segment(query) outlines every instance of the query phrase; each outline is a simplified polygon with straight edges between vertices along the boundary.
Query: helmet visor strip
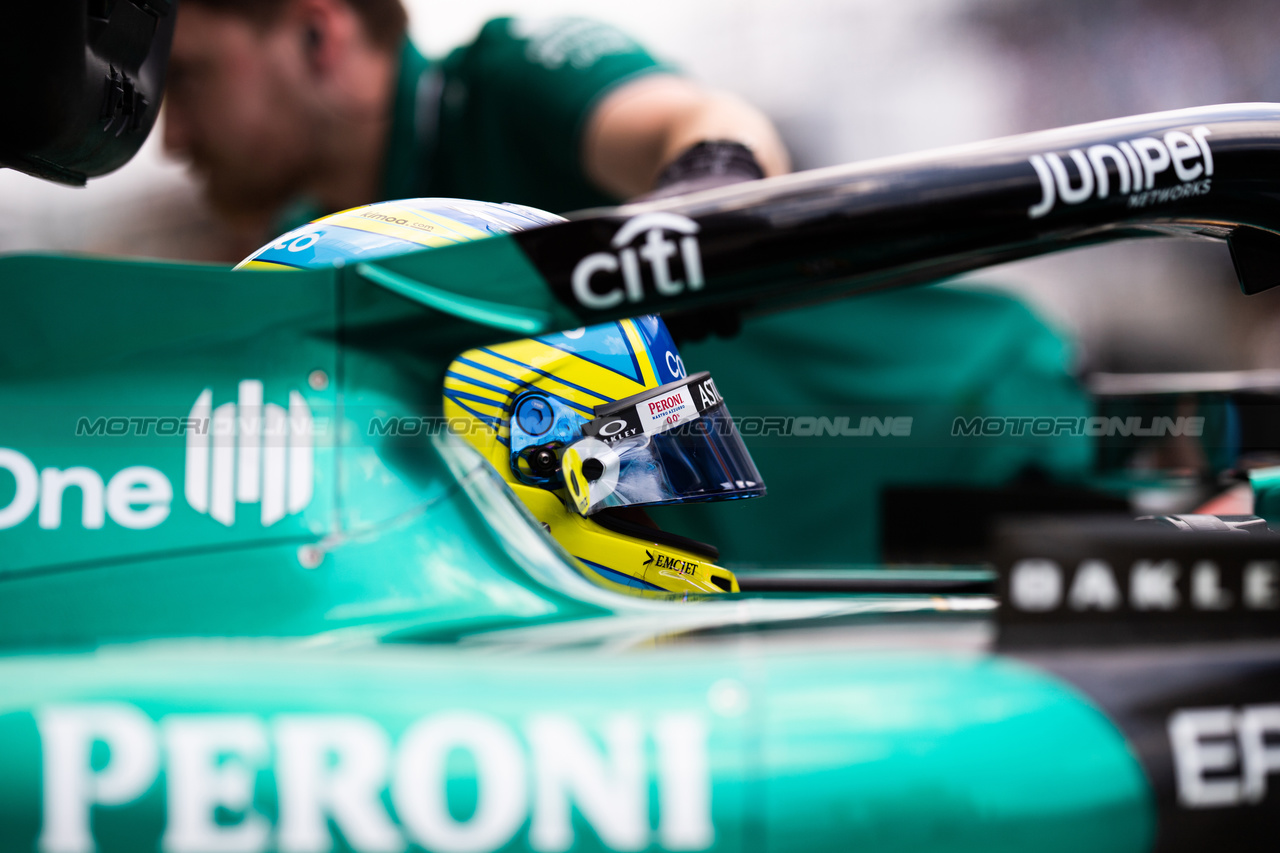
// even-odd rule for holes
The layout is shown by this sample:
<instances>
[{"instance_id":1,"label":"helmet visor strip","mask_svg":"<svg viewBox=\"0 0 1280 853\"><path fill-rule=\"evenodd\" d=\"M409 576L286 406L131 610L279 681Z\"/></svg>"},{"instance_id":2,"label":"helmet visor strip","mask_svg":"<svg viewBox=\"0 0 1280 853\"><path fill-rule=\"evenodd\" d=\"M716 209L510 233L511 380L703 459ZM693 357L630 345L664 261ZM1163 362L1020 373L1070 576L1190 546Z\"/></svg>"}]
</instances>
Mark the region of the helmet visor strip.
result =
<instances>
[{"instance_id":1,"label":"helmet visor strip","mask_svg":"<svg viewBox=\"0 0 1280 853\"><path fill-rule=\"evenodd\" d=\"M709 373L704 372L596 409L597 417L583 427L583 438L566 448L563 459L563 477L570 497L580 513L586 516L608 507L638 506L753 497L765 494L764 484Z\"/></svg>"}]
</instances>

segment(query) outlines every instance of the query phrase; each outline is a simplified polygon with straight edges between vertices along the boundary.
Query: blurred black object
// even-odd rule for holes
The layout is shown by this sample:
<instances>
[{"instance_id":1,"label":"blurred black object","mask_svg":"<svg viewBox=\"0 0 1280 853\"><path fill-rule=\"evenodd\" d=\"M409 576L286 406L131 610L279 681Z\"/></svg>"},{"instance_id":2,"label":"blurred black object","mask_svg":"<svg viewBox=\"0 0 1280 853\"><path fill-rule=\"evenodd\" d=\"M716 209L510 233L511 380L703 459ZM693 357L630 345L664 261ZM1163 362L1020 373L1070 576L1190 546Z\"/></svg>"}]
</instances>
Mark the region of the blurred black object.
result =
<instances>
[{"instance_id":1,"label":"blurred black object","mask_svg":"<svg viewBox=\"0 0 1280 853\"><path fill-rule=\"evenodd\" d=\"M176 13L176 0L50 0L6 4L0 34L0 99L5 117L0 123L0 164L42 178L76 186L121 167L140 149L158 115Z\"/></svg>"},{"instance_id":2,"label":"blurred black object","mask_svg":"<svg viewBox=\"0 0 1280 853\"><path fill-rule=\"evenodd\" d=\"M1225 517L1184 515L1131 521L1108 516L1049 516L1002 520L992 534L999 601L999 645L1001 649L1099 646L1280 637L1280 536L1268 530L1263 520L1240 516Z\"/></svg>"},{"instance_id":3,"label":"blurred black object","mask_svg":"<svg viewBox=\"0 0 1280 853\"><path fill-rule=\"evenodd\" d=\"M1182 514L1163 516L1144 516L1137 518L1135 522L1144 526L1190 533L1207 532L1235 532L1259 535L1272 535L1265 519L1257 516L1249 515L1231 515Z\"/></svg>"},{"instance_id":4,"label":"blurred black object","mask_svg":"<svg viewBox=\"0 0 1280 853\"><path fill-rule=\"evenodd\" d=\"M1052 515L1065 516L1111 514L1118 517L1131 518L1129 502L1121 497L1090 489L1053 483L1030 475L1001 487L988 488L944 485L888 487L881 491L881 557L887 563L981 563L992 559L993 532L1001 520L1024 515Z\"/></svg>"}]
</instances>

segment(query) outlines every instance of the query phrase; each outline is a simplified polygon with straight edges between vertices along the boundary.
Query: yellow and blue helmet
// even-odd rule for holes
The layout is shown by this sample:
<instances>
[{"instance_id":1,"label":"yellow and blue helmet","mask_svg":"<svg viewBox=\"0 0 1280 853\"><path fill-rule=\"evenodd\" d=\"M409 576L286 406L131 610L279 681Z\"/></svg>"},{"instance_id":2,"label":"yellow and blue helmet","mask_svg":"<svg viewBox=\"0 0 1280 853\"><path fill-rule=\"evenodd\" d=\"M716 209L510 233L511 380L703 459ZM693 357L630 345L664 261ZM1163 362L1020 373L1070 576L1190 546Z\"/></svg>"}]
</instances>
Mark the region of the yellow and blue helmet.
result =
<instances>
[{"instance_id":1,"label":"yellow and blue helmet","mask_svg":"<svg viewBox=\"0 0 1280 853\"><path fill-rule=\"evenodd\" d=\"M712 546L658 529L642 510L648 506L756 497L765 494L765 486L709 373L687 374L677 348L660 316L649 315L467 351L450 364L444 383L445 413L452 424L466 424L463 434L496 467L533 514L569 552L606 579L639 589L701 592L738 591L732 572L714 564L719 554Z\"/></svg>"},{"instance_id":2,"label":"yellow and blue helmet","mask_svg":"<svg viewBox=\"0 0 1280 853\"><path fill-rule=\"evenodd\" d=\"M506 233L563 221L562 217L524 206L441 198L423 198L383 202L354 208L323 217L286 233L244 259L235 269L303 269L327 267L471 241L499 233Z\"/></svg>"},{"instance_id":3,"label":"yellow and blue helmet","mask_svg":"<svg viewBox=\"0 0 1280 853\"><path fill-rule=\"evenodd\" d=\"M660 530L643 511L648 506L763 496L765 486L709 373L689 374L661 317L649 315L466 351L450 364L444 381L444 410L452 429L485 455L544 528L599 579L635 589L670 592L737 592L737 580L729 570L714 564L719 554L713 546ZM238 268L312 268L382 257L563 221L560 217L523 206L447 199L419 199L386 202L343 211L294 230L249 256Z\"/></svg>"}]
</instances>

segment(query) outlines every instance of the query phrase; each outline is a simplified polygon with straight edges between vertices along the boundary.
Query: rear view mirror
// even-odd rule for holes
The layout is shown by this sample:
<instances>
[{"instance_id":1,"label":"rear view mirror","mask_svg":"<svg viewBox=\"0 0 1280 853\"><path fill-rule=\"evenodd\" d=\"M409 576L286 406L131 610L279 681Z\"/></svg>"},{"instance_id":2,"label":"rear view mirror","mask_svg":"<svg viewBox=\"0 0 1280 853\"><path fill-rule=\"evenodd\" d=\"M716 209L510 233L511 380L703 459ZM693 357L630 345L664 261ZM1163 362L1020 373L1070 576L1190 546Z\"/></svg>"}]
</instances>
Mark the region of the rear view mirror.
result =
<instances>
[{"instance_id":1,"label":"rear view mirror","mask_svg":"<svg viewBox=\"0 0 1280 853\"><path fill-rule=\"evenodd\" d=\"M155 122L163 92L164 76L176 15L176 0L50 0L6 5L0 27L0 99L5 117L0 122L0 165L43 178L75 186L119 168L137 152Z\"/></svg>"}]
</instances>

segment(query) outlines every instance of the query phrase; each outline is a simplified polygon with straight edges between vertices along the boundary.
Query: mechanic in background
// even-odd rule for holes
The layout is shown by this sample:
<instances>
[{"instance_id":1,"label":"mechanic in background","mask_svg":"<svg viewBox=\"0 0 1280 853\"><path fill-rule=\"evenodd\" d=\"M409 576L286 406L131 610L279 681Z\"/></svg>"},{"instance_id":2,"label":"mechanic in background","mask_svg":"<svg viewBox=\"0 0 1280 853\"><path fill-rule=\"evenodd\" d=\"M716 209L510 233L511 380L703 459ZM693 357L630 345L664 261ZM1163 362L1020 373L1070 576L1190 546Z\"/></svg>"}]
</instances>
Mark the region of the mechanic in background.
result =
<instances>
[{"instance_id":1,"label":"mechanic in background","mask_svg":"<svg viewBox=\"0 0 1280 853\"><path fill-rule=\"evenodd\" d=\"M383 199L435 196L521 203L555 212L617 202L653 189L660 175L684 155L698 173L728 168L747 178L786 172L789 157L771 124L759 111L735 97L702 89L650 56L639 44L610 26L581 19L499 19L488 22L475 41L440 61L427 60L406 38L406 14L398 0L182 0L173 44L165 103L164 142L169 152L192 164L213 207L228 219L267 230L256 242L321 215ZM690 169L677 165L673 174L686 175Z\"/></svg>"},{"instance_id":2,"label":"mechanic in background","mask_svg":"<svg viewBox=\"0 0 1280 853\"><path fill-rule=\"evenodd\" d=\"M426 59L405 39L406 15L398 0L181 0L171 59L164 122L167 149L193 164L213 207L247 235L242 257L268 239L320 215L380 200L437 196L520 203L557 212L778 174L788 169L788 155L769 121L749 104L688 82L613 27L581 19L491 20L474 41L439 61ZM1092 454L1086 439L1061 436L975 441L952 436L956 416L1084 416L1092 413L1070 374L1070 350L1022 305L1006 297L928 288L848 300L746 320L737 336L682 344L690 370L710 369L738 418L845 418L857 433L864 417L911 426L908 433L830 436L744 433L772 494L762 500L690 507L661 526L720 545L726 564L817 562L838 564L879 560L879 500L884 486L922 484L1000 485L1030 469L1055 479L1072 479L1088 467Z\"/></svg>"}]
</instances>

